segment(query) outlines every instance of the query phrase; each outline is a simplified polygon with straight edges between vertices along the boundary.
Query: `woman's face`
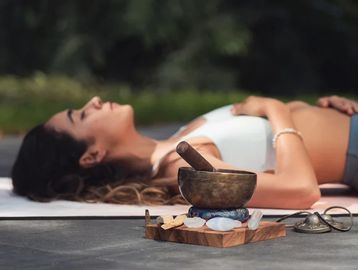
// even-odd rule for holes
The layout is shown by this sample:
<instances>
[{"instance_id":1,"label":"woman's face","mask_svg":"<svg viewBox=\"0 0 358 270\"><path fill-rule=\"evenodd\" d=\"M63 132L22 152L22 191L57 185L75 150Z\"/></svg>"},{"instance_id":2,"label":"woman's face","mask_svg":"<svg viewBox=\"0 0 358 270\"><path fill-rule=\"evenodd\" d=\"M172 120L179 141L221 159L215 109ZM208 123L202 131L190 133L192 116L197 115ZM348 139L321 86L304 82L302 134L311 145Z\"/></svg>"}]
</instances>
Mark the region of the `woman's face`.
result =
<instances>
[{"instance_id":1,"label":"woman's face","mask_svg":"<svg viewBox=\"0 0 358 270\"><path fill-rule=\"evenodd\" d=\"M47 123L47 125L54 128L59 131L65 131L76 139L82 140L99 142L108 149L117 143L122 140L124 141L131 135L130 131L134 130L133 109L130 105L121 105L116 103L108 102L103 103L99 97L94 97L85 105L79 109L71 109L60 112L54 115Z\"/></svg>"}]
</instances>

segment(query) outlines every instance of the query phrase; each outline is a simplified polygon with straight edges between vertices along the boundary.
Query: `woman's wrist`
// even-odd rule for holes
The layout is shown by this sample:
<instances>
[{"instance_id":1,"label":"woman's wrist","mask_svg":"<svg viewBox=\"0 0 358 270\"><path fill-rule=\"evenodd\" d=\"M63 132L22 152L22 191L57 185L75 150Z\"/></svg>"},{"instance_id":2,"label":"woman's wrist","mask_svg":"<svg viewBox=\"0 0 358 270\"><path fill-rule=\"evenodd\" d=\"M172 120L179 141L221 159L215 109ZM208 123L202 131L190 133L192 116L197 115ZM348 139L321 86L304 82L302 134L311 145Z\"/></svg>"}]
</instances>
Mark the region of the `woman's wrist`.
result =
<instances>
[{"instance_id":1,"label":"woman's wrist","mask_svg":"<svg viewBox=\"0 0 358 270\"><path fill-rule=\"evenodd\" d=\"M277 141L280 136L286 134L293 134L297 136L302 140L303 140L303 136L302 136L301 132L300 132L293 128L285 128L279 131L280 132L275 133L272 140L272 144L273 148L276 148Z\"/></svg>"},{"instance_id":2,"label":"woman's wrist","mask_svg":"<svg viewBox=\"0 0 358 270\"><path fill-rule=\"evenodd\" d=\"M274 115L281 112L284 113L289 112L288 107L282 102L276 99L268 98L267 98L264 103L263 109L267 117L270 118L271 115Z\"/></svg>"},{"instance_id":3,"label":"woman's wrist","mask_svg":"<svg viewBox=\"0 0 358 270\"><path fill-rule=\"evenodd\" d=\"M278 100L277 100L271 99L273 100L268 100L266 105L265 107L265 111L266 115L270 122L273 132L275 133L285 128L295 128L291 116L289 109L286 104Z\"/></svg>"}]
</instances>

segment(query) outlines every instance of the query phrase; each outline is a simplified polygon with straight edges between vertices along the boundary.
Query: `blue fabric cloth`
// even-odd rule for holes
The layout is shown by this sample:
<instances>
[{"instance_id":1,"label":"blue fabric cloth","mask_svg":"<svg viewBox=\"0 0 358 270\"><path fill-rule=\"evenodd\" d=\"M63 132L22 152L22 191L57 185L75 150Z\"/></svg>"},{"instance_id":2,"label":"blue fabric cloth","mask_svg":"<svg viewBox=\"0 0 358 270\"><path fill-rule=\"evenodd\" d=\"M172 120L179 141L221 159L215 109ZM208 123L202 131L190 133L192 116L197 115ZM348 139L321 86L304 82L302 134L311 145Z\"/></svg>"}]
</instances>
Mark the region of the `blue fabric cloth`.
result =
<instances>
[{"instance_id":1,"label":"blue fabric cloth","mask_svg":"<svg viewBox=\"0 0 358 270\"><path fill-rule=\"evenodd\" d=\"M249 217L249 212L247 208L229 209L214 209L198 208L193 206L189 209L188 213L188 217L199 217L208 220L215 217L224 217L233 219L238 220L242 222L245 222Z\"/></svg>"},{"instance_id":2,"label":"blue fabric cloth","mask_svg":"<svg viewBox=\"0 0 358 270\"><path fill-rule=\"evenodd\" d=\"M351 121L350 132L349 143L346 160L345 174L344 175L343 182L358 191L358 114L356 114L352 116Z\"/></svg>"}]
</instances>

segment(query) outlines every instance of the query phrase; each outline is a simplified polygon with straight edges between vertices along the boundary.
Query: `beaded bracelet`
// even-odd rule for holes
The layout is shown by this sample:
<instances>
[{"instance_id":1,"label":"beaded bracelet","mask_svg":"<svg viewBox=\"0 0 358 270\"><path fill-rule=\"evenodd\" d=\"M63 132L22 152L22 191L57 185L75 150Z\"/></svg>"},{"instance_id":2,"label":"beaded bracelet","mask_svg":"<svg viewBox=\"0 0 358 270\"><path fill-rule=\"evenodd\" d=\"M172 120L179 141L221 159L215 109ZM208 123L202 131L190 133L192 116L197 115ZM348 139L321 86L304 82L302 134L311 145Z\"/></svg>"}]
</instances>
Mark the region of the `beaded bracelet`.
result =
<instances>
[{"instance_id":1,"label":"beaded bracelet","mask_svg":"<svg viewBox=\"0 0 358 270\"><path fill-rule=\"evenodd\" d=\"M275 134L272 140L273 149L274 148L276 148L276 143L279 137L283 134L294 134L301 138L301 140L303 140L303 136L302 136L301 132L300 132L293 128L285 128L281 130Z\"/></svg>"}]
</instances>

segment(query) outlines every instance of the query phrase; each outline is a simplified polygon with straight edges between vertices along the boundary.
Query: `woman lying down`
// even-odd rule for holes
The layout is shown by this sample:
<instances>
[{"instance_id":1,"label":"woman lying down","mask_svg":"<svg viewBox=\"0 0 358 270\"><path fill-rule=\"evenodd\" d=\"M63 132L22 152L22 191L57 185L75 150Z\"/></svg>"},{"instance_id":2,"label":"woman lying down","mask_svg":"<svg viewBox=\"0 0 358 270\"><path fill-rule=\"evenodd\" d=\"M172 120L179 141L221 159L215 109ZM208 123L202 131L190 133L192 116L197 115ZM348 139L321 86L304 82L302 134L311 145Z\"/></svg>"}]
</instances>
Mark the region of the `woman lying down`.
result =
<instances>
[{"instance_id":1,"label":"woman lying down","mask_svg":"<svg viewBox=\"0 0 358 270\"><path fill-rule=\"evenodd\" d=\"M247 170L257 172L257 187L247 207L285 208L308 208L320 198L320 191L318 185L325 183L344 183L358 190L358 103L344 98L333 96L319 99L315 107L300 101L285 103L272 98L250 96L244 102L225 106L207 113L195 119L165 140L157 140L140 134L135 127L133 106L126 104L104 102L98 97L93 97L83 108L66 110L56 114L45 123L34 127L24 138L12 171L12 180L15 193L37 201L48 201L57 199L128 204L164 204L185 203L179 192L176 178L179 167L189 166L175 151L177 144L184 140L188 142L208 160L215 168Z\"/></svg>"}]
</instances>

